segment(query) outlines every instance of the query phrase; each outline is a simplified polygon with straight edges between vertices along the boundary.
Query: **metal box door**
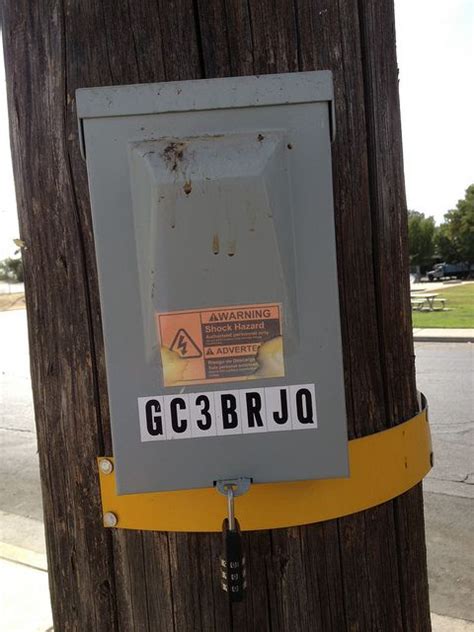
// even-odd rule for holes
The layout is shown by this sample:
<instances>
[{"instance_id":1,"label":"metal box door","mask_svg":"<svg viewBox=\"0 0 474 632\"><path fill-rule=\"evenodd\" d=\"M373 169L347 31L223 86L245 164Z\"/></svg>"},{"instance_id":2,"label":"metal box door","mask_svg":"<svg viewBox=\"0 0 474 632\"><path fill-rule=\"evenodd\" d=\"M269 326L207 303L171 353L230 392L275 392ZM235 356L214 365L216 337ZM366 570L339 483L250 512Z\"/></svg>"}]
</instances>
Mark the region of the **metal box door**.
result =
<instances>
[{"instance_id":1,"label":"metal box door","mask_svg":"<svg viewBox=\"0 0 474 632\"><path fill-rule=\"evenodd\" d=\"M116 475L119 494L213 486L215 480L245 476L257 483L346 476L348 472L346 423L331 174L331 136L332 78L329 71L89 89L77 91L77 108L88 171L99 278Z\"/></svg>"}]
</instances>

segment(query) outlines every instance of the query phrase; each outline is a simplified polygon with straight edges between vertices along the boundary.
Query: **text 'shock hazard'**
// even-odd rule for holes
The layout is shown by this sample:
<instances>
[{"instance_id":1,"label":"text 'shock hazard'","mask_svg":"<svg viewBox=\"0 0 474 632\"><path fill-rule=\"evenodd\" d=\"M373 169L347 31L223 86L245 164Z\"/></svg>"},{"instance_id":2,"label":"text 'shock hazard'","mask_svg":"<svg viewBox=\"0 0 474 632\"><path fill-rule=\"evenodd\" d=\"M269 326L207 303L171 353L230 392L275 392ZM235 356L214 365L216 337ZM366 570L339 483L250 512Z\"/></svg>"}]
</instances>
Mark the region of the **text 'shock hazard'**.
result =
<instances>
[{"instance_id":1,"label":"text 'shock hazard'","mask_svg":"<svg viewBox=\"0 0 474 632\"><path fill-rule=\"evenodd\" d=\"M149 441L197 438L263 432L270 432L294 430L305 430L317 427L315 388L313 384L195 393L188 393L138 398L141 441Z\"/></svg>"},{"instance_id":2,"label":"text 'shock hazard'","mask_svg":"<svg viewBox=\"0 0 474 632\"><path fill-rule=\"evenodd\" d=\"M280 377L285 376L282 327L282 309L280 304L257 304L251 305L177 311L156 314L163 372L163 386L169 386L206 384Z\"/></svg>"}]
</instances>

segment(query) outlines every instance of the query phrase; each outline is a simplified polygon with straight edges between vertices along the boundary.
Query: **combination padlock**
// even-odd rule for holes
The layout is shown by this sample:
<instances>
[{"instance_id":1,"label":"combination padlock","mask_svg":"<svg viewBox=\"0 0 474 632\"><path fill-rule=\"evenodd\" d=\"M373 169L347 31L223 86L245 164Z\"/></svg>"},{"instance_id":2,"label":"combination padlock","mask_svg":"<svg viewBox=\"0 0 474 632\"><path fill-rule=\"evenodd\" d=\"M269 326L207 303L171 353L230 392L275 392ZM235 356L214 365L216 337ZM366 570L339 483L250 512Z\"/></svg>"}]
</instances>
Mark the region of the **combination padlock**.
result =
<instances>
[{"instance_id":1,"label":"combination padlock","mask_svg":"<svg viewBox=\"0 0 474 632\"><path fill-rule=\"evenodd\" d=\"M223 521L223 546L222 555L220 561L221 581L221 585L224 591L228 593L230 601L235 602L242 601L246 585L246 577L245 558L242 552L242 544L239 526L234 514L234 492L231 485L226 489L228 502L228 518Z\"/></svg>"}]
</instances>

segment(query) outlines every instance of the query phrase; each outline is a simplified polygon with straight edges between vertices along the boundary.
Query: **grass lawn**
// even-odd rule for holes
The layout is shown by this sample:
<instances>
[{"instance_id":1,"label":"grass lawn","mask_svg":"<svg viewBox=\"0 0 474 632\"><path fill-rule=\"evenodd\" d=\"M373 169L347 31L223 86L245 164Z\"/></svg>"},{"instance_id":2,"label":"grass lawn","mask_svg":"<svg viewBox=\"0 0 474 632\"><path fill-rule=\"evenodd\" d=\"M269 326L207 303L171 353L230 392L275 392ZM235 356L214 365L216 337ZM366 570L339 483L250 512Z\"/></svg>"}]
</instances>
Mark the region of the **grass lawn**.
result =
<instances>
[{"instance_id":1,"label":"grass lawn","mask_svg":"<svg viewBox=\"0 0 474 632\"><path fill-rule=\"evenodd\" d=\"M14 293L10 294L0 294L0 311L6 311L14 309L25 309L25 298L24 293Z\"/></svg>"},{"instance_id":2,"label":"grass lawn","mask_svg":"<svg viewBox=\"0 0 474 632\"><path fill-rule=\"evenodd\" d=\"M414 328L474 328L474 283L438 289L435 293L446 299L446 309L442 311L422 312L416 310L412 310L412 320ZM429 292L429 286L426 291ZM424 295L420 292L420 296Z\"/></svg>"}]
</instances>

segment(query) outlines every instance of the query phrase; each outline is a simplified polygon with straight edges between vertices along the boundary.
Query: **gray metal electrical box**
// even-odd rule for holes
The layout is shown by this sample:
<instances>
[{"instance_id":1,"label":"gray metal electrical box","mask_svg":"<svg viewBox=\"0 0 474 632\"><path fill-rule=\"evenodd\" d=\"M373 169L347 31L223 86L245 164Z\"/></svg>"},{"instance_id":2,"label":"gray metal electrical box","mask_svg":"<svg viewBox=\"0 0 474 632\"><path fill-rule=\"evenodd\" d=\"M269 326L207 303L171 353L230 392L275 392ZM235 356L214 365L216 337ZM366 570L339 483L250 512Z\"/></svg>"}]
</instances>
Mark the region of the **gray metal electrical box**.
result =
<instances>
[{"instance_id":1,"label":"gray metal electrical box","mask_svg":"<svg viewBox=\"0 0 474 632\"><path fill-rule=\"evenodd\" d=\"M333 87L331 72L302 73L85 89L76 92L82 147L87 163L100 287L117 486L120 494L213 486L215 480L249 476L254 483L348 476L346 423L331 174L331 148Z\"/></svg>"}]
</instances>

